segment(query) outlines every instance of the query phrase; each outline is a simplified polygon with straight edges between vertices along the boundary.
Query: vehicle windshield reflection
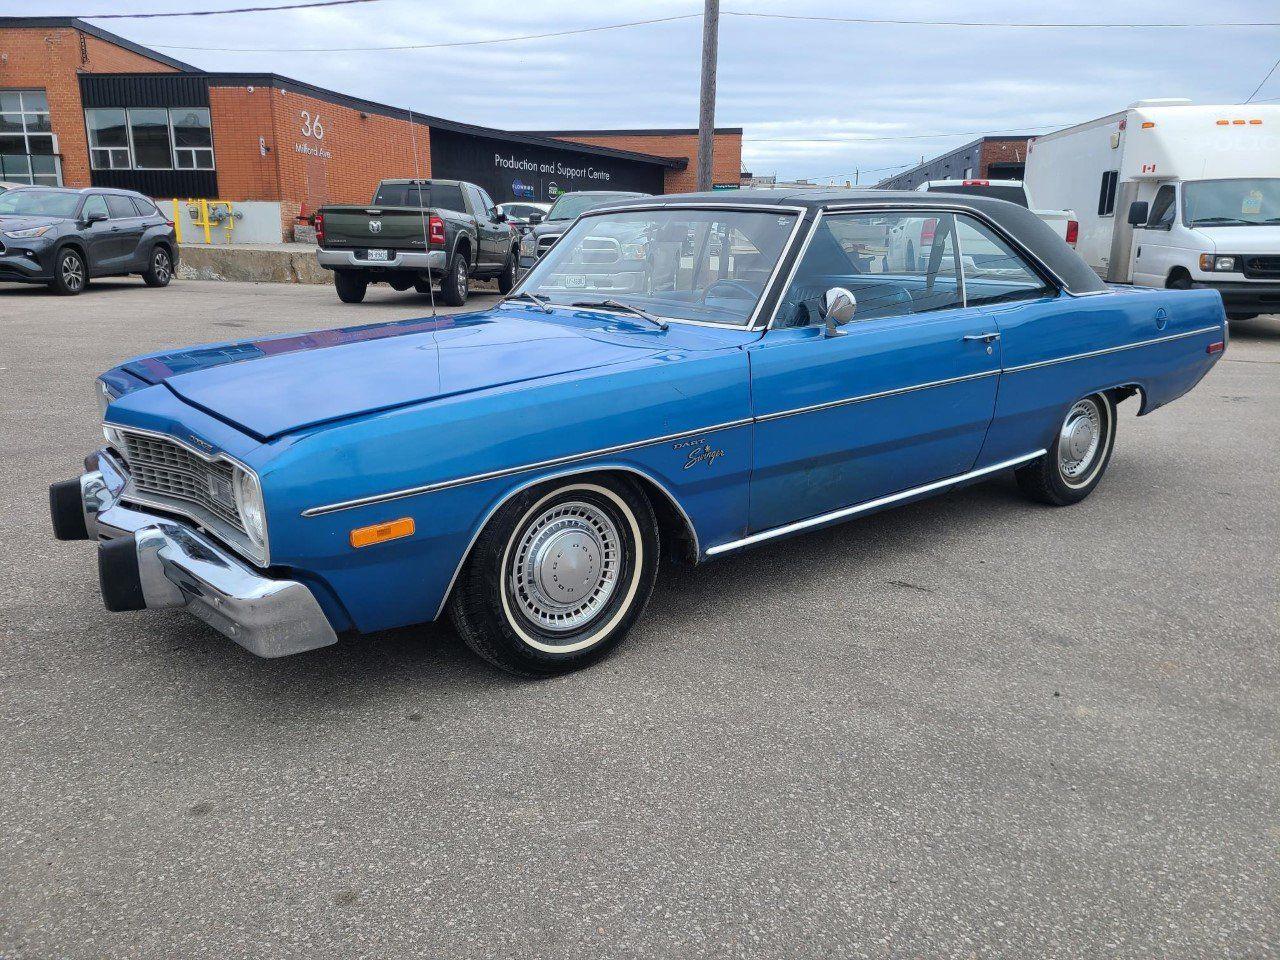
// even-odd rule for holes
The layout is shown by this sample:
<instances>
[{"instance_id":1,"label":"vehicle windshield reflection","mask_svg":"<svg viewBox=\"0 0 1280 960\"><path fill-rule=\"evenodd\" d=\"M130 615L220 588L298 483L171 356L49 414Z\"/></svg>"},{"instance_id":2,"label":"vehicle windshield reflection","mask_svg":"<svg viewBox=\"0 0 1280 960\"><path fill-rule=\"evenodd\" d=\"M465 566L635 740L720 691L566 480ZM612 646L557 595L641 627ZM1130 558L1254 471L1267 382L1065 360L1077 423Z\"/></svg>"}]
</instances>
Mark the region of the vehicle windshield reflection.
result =
<instances>
[{"instance_id":1,"label":"vehicle windshield reflection","mask_svg":"<svg viewBox=\"0 0 1280 960\"><path fill-rule=\"evenodd\" d=\"M740 326L748 324L796 224L796 214L765 210L669 208L624 210L586 216L577 222L533 268L521 286L521 292L535 294L557 304L616 301L664 318Z\"/></svg>"}]
</instances>

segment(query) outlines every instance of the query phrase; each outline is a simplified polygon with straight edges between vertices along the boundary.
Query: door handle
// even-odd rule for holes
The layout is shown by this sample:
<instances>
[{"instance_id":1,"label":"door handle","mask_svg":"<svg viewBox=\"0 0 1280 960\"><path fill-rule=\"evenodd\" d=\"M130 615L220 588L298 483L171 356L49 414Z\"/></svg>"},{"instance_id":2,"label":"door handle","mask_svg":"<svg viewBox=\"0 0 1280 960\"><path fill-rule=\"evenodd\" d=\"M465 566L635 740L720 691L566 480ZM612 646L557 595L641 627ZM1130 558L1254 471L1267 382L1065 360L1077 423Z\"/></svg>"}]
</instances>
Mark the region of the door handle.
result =
<instances>
[{"instance_id":1,"label":"door handle","mask_svg":"<svg viewBox=\"0 0 1280 960\"><path fill-rule=\"evenodd\" d=\"M1000 339L1000 332L987 332L979 334L970 334L964 335L962 339L967 342L982 342L988 344Z\"/></svg>"}]
</instances>

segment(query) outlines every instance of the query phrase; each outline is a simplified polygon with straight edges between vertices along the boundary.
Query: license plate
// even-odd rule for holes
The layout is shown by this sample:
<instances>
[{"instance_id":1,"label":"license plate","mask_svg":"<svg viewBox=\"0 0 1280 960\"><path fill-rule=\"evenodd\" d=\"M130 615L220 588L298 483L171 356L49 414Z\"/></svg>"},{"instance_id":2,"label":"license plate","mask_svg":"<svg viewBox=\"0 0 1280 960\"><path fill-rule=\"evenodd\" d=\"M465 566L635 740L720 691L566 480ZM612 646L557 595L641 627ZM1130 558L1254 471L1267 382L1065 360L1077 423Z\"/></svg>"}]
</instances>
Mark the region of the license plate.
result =
<instances>
[{"instance_id":1,"label":"license plate","mask_svg":"<svg viewBox=\"0 0 1280 960\"><path fill-rule=\"evenodd\" d=\"M565 277L566 286L569 288L581 288L586 286L586 277L579 275L571 275Z\"/></svg>"},{"instance_id":2,"label":"license plate","mask_svg":"<svg viewBox=\"0 0 1280 960\"><path fill-rule=\"evenodd\" d=\"M368 249L366 253L366 258L371 261L387 261L389 258L389 251L385 249Z\"/></svg>"}]
</instances>

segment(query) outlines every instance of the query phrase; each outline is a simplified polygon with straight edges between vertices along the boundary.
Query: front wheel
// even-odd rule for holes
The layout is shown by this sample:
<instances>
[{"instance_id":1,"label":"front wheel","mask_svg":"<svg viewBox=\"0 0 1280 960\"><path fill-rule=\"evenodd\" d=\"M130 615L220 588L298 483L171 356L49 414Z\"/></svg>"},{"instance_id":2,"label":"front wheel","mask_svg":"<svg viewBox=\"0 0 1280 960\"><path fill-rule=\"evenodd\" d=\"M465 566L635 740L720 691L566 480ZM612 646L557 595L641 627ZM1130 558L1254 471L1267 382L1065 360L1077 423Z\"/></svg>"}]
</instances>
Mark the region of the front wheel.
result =
<instances>
[{"instance_id":1,"label":"front wheel","mask_svg":"<svg viewBox=\"0 0 1280 960\"><path fill-rule=\"evenodd\" d=\"M345 303L361 303L364 299L367 291L368 279L356 271L344 270L335 270L334 276L336 291L341 301Z\"/></svg>"},{"instance_id":2,"label":"front wheel","mask_svg":"<svg viewBox=\"0 0 1280 960\"><path fill-rule=\"evenodd\" d=\"M465 254L458 253L454 257L447 274L441 285L441 292L442 298L447 305L457 307L465 305L468 293L469 264Z\"/></svg>"},{"instance_id":3,"label":"front wheel","mask_svg":"<svg viewBox=\"0 0 1280 960\"><path fill-rule=\"evenodd\" d=\"M1032 498L1051 505L1064 506L1080 502L1097 486L1109 462L1116 434L1116 409L1113 400L1107 394L1095 394L1077 401L1069 408L1052 445L1046 455L1016 471L1016 478L1023 492Z\"/></svg>"},{"instance_id":4,"label":"front wheel","mask_svg":"<svg viewBox=\"0 0 1280 960\"><path fill-rule=\"evenodd\" d=\"M170 283L173 275L172 261L168 250L161 246L157 246L152 253L148 268L142 275L145 284L150 287L165 287Z\"/></svg>"},{"instance_id":5,"label":"front wheel","mask_svg":"<svg viewBox=\"0 0 1280 960\"><path fill-rule=\"evenodd\" d=\"M597 660L618 644L641 614L653 590L659 559L659 535L655 514L645 494L626 478L598 476L567 478L516 495L495 514L477 540L450 599L450 615L459 633L473 651L504 671L526 676L545 676L580 668Z\"/></svg>"},{"instance_id":6,"label":"front wheel","mask_svg":"<svg viewBox=\"0 0 1280 960\"><path fill-rule=\"evenodd\" d=\"M515 282L516 266L516 257L514 253L509 253L505 261L497 282L499 291L503 295L508 294L514 286Z\"/></svg>"},{"instance_id":7,"label":"front wheel","mask_svg":"<svg viewBox=\"0 0 1280 960\"><path fill-rule=\"evenodd\" d=\"M89 280L86 262L82 254L73 248L65 248L55 256L53 278L49 286L57 295L72 296L81 293Z\"/></svg>"}]
</instances>

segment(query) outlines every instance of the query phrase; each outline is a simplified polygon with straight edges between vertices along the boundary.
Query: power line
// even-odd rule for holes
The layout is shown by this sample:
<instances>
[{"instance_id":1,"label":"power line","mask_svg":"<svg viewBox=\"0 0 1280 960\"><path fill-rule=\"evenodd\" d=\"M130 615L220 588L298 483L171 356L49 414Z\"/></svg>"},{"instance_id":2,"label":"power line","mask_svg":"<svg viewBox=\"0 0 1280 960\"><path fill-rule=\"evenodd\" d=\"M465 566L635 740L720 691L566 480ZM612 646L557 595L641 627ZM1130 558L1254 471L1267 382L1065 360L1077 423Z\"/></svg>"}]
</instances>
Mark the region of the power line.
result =
<instances>
[{"instance_id":1,"label":"power line","mask_svg":"<svg viewBox=\"0 0 1280 960\"><path fill-rule=\"evenodd\" d=\"M1070 22L1048 23L995 21L969 21L890 18L848 17L762 13L737 11L723 11L723 16L779 20L833 23L966 27L1034 29L1162 28L1261 27L1280 26L1280 21L1230 22L1178 22L1162 23Z\"/></svg>"},{"instance_id":2,"label":"power line","mask_svg":"<svg viewBox=\"0 0 1280 960\"><path fill-rule=\"evenodd\" d=\"M116 19L144 19L201 16L266 12L311 8L340 6L360 3L381 2L381 0L309 0L309 1L276 6L263 6L194 11L138 13L82 14L77 18L87 20Z\"/></svg>"},{"instance_id":3,"label":"power line","mask_svg":"<svg viewBox=\"0 0 1280 960\"><path fill-rule=\"evenodd\" d=\"M317 53L419 50L499 44L566 36L613 30L631 27L701 18L701 13L689 14L535 34L510 36L477 40L382 46L310 48L252 48L191 46L167 44L151 44L151 46L166 49L211 52L300 52Z\"/></svg>"},{"instance_id":4,"label":"power line","mask_svg":"<svg viewBox=\"0 0 1280 960\"><path fill-rule=\"evenodd\" d=\"M1251 102L1256 95L1280 66L1280 59L1278 59L1246 100L1245 103Z\"/></svg>"}]
</instances>

